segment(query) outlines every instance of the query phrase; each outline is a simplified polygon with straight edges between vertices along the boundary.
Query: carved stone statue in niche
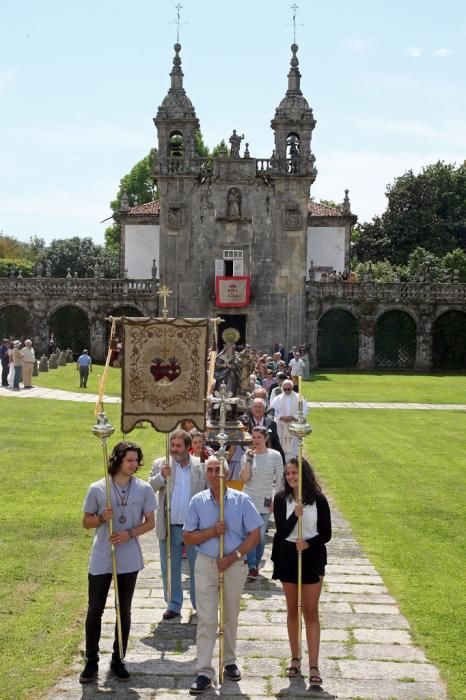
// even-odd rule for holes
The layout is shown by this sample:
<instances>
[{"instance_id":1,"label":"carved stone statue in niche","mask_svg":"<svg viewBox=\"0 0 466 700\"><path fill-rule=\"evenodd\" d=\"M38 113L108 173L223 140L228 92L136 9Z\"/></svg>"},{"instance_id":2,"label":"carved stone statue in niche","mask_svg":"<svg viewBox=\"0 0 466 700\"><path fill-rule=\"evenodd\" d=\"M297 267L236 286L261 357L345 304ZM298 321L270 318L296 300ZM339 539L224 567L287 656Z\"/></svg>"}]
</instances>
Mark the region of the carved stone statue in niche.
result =
<instances>
[{"instance_id":1,"label":"carved stone statue in niche","mask_svg":"<svg viewBox=\"0 0 466 700\"><path fill-rule=\"evenodd\" d=\"M229 189L227 196L227 218L241 218L241 193L239 189L235 187Z\"/></svg>"},{"instance_id":2,"label":"carved stone statue in niche","mask_svg":"<svg viewBox=\"0 0 466 700\"><path fill-rule=\"evenodd\" d=\"M178 230L182 228L182 210L178 207L169 207L168 212L168 227L173 230Z\"/></svg>"}]
</instances>

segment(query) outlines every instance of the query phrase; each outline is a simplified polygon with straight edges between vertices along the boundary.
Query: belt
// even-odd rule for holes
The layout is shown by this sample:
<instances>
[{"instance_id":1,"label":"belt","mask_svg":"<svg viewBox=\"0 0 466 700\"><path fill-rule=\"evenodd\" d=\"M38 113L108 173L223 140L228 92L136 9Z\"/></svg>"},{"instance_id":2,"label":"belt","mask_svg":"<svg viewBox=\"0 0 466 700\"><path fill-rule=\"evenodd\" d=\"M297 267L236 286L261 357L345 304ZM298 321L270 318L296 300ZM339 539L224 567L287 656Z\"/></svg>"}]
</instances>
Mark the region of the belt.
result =
<instances>
[{"instance_id":1,"label":"belt","mask_svg":"<svg viewBox=\"0 0 466 700\"><path fill-rule=\"evenodd\" d=\"M177 524L171 523L171 526L174 527L183 527L183 524Z\"/></svg>"}]
</instances>

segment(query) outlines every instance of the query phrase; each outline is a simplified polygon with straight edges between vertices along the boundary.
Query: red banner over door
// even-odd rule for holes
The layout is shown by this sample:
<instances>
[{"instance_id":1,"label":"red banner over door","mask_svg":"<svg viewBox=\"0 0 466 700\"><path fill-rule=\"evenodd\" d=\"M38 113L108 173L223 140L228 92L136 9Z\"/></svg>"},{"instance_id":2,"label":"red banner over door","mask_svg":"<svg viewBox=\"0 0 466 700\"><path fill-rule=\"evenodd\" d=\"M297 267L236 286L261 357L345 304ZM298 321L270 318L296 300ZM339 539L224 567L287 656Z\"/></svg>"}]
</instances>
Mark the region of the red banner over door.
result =
<instances>
[{"instance_id":1,"label":"red banner over door","mask_svg":"<svg viewBox=\"0 0 466 700\"><path fill-rule=\"evenodd\" d=\"M250 276L234 276L230 277L220 276L216 276L216 305L219 307L240 307L249 305L250 289Z\"/></svg>"}]
</instances>

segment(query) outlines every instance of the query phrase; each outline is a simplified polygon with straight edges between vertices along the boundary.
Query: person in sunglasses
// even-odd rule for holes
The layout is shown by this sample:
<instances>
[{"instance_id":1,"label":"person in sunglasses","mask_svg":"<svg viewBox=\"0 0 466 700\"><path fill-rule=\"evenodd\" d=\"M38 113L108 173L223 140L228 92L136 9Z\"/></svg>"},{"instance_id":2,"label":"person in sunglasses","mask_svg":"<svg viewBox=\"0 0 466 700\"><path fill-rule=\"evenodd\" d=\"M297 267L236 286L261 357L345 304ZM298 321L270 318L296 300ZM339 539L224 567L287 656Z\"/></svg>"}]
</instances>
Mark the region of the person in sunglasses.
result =
<instances>
[{"instance_id":1,"label":"person in sunglasses","mask_svg":"<svg viewBox=\"0 0 466 700\"><path fill-rule=\"evenodd\" d=\"M219 572L224 573L224 672L226 677L234 681L241 680L241 672L236 663L236 640L240 601L247 574L245 559L248 552L258 545L260 538L260 530L263 520L249 496L237 490L226 488L224 492L224 521L220 520L220 500L221 496L220 463L216 455L211 455L206 462L206 474L208 489L192 496L184 524L184 541L187 546L195 545L197 552L195 571L195 579L198 621L196 641L197 651L197 676L189 691L191 695L198 695L211 687L215 673L212 658L217 635L218 622ZM224 556L220 558L220 535L224 535ZM228 466L224 464L225 476L228 477Z\"/></svg>"}]
</instances>

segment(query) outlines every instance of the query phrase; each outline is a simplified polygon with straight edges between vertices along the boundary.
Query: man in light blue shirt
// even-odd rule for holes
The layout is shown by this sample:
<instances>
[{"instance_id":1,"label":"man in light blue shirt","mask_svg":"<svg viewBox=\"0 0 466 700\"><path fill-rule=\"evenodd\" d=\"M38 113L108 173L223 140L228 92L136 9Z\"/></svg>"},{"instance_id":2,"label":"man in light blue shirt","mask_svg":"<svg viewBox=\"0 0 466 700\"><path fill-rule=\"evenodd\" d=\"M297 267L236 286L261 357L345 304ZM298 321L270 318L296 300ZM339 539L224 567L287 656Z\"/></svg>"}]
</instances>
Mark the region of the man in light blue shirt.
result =
<instances>
[{"instance_id":1,"label":"man in light blue shirt","mask_svg":"<svg viewBox=\"0 0 466 700\"><path fill-rule=\"evenodd\" d=\"M229 678L236 681L241 679L241 672L236 663L236 639L240 600L247 574L245 555L259 543L262 519L252 501L246 494L229 488L225 489L224 500L224 522L220 522L220 462L214 454L206 461L206 475L209 488L197 494L191 499L184 526L184 540L186 545L195 545L198 552L195 567L196 598L198 619L196 643L198 676L190 688L190 695L198 695L211 686L215 671L211 661L217 635L219 572L224 573L224 673ZM224 535L224 556L219 558L219 535ZM229 474L226 464L224 473Z\"/></svg>"},{"instance_id":2,"label":"man in light blue shirt","mask_svg":"<svg viewBox=\"0 0 466 700\"><path fill-rule=\"evenodd\" d=\"M82 354L78 357L77 364L77 370L79 371L80 379L80 388L86 388L89 372L92 372L92 361L87 349L83 349Z\"/></svg>"}]
</instances>

